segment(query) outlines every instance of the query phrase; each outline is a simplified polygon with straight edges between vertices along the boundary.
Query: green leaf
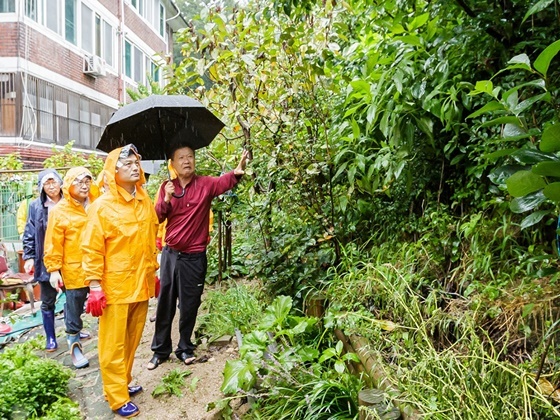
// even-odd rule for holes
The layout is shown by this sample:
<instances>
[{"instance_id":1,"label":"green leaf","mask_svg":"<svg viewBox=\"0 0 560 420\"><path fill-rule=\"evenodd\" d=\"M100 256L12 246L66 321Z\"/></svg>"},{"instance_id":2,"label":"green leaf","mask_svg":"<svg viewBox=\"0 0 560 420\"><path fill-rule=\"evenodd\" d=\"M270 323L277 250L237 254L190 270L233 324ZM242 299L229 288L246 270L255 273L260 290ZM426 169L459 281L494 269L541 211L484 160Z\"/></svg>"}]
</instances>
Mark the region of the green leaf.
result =
<instances>
[{"instance_id":1,"label":"green leaf","mask_svg":"<svg viewBox=\"0 0 560 420\"><path fill-rule=\"evenodd\" d=\"M483 93L487 93L491 95L493 90L493 82L489 80L484 80L482 81L478 81L475 85L475 91L481 92Z\"/></svg>"},{"instance_id":2,"label":"green leaf","mask_svg":"<svg viewBox=\"0 0 560 420\"><path fill-rule=\"evenodd\" d=\"M273 328L277 326L282 326L290 311L292 307L292 298L288 296L279 296L265 309L265 314L260 324L263 329L269 329Z\"/></svg>"},{"instance_id":3,"label":"green leaf","mask_svg":"<svg viewBox=\"0 0 560 420\"><path fill-rule=\"evenodd\" d=\"M337 360L335 363L334 367L336 372L340 374L343 374L346 369L346 366L344 362L340 360Z\"/></svg>"},{"instance_id":4,"label":"green leaf","mask_svg":"<svg viewBox=\"0 0 560 420\"><path fill-rule=\"evenodd\" d=\"M528 211L535 209L539 205L548 199L543 195L542 189L533 193L527 195L523 197L519 197L515 198L510 202L509 206L512 212L519 214Z\"/></svg>"},{"instance_id":5,"label":"green leaf","mask_svg":"<svg viewBox=\"0 0 560 420\"><path fill-rule=\"evenodd\" d=\"M506 165L495 168L491 171L489 175L489 179L496 185L503 185L508 178L515 173L521 170L525 170L525 167L520 165Z\"/></svg>"},{"instance_id":6,"label":"green leaf","mask_svg":"<svg viewBox=\"0 0 560 420\"><path fill-rule=\"evenodd\" d=\"M527 133L525 129L517 124L513 124L509 123L503 127L503 130L502 135L504 139L507 139L515 137L518 138L518 137L526 135Z\"/></svg>"},{"instance_id":7,"label":"green leaf","mask_svg":"<svg viewBox=\"0 0 560 420\"><path fill-rule=\"evenodd\" d=\"M521 64L523 68L526 68L527 70L531 70L531 63L529 57L524 53L523 53L516 56L509 60L508 64L517 64L517 65Z\"/></svg>"},{"instance_id":8,"label":"green leaf","mask_svg":"<svg viewBox=\"0 0 560 420\"><path fill-rule=\"evenodd\" d=\"M507 188L509 193L514 197L521 197L533 192L537 191L545 187L546 183L542 177L534 174L530 171L520 171L510 176L506 181Z\"/></svg>"},{"instance_id":9,"label":"green leaf","mask_svg":"<svg viewBox=\"0 0 560 420\"><path fill-rule=\"evenodd\" d=\"M560 40L558 40L546 47L540 55L536 59L533 65L536 70L544 76L546 76L550 63L552 60L560 50Z\"/></svg>"},{"instance_id":10,"label":"green leaf","mask_svg":"<svg viewBox=\"0 0 560 420\"><path fill-rule=\"evenodd\" d=\"M221 391L225 394L236 394L240 388L248 392L252 388L256 380L255 375L256 370L252 363L248 362L245 360L228 360L224 369L224 380L221 387Z\"/></svg>"},{"instance_id":11,"label":"green leaf","mask_svg":"<svg viewBox=\"0 0 560 420\"><path fill-rule=\"evenodd\" d=\"M419 47L423 45L419 37L414 35L407 35L405 36L401 36L393 38L397 41L401 41L406 44L408 44Z\"/></svg>"},{"instance_id":12,"label":"green leaf","mask_svg":"<svg viewBox=\"0 0 560 420\"><path fill-rule=\"evenodd\" d=\"M408 27L410 31L418 28L422 26L428 21L429 17L429 13L425 13L423 14L418 16L414 18L410 24L409 23Z\"/></svg>"},{"instance_id":13,"label":"green leaf","mask_svg":"<svg viewBox=\"0 0 560 420\"><path fill-rule=\"evenodd\" d=\"M556 161L543 161L545 162L540 162L533 166L532 171L533 173L541 176L550 177L560 177L560 162Z\"/></svg>"},{"instance_id":14,"label":"green leaf","mask_svg":"<svg viewBox=\"0 0 560 420\"><path fill-rule=\"evenodd\" d=\"M550 214L551 213L547 210L542 210L533 213L524 218L521 223L520 226L522 230L529 227L534 225L541 221L546 215Z\"/></svg>"},{"instance_id":15,"label":"green leaf","mask_svg":"<svg viewBox=\"0 0 560 420\"><path fill-rule=\"evenodd\" d=\"M506 124L514 124L521 125L520 122L519 118L515 116L502 116L485 122L479 125L479 128L489 127L492 126Z\"/></svg>"},{"instance_id":16,"label":"green leaf","mask_svg":"<svg viewBox=\"0 0 560 420\"><path fill-rule=\"evenodd\" d=\"M552 201L556 203L560 202L560 182L555 182L550 184L549 184L544 188L543 192L546 197Z\"/></svg>"},{"instance_id":17,"label":"green leaf","mask_svg":"<svg viewBox=\"0 0 560 420\"><path fill-rule=\"evenodd\" d=\"M513 110L514 114L517 115L521 114L523 112L529 108L536 103L542 101L549 102L551 98L551 96L549 92L544 92L546 93L539 94L525 100L518 104Z\"/></svg>"},{"instance_id":18,"label":"green leaf","mask_svg":"<svg viewBox=\"0 0 560 420\"><path fill-rule=\"evenodd\" d=\"M523 24L530 16L543 10L551 4L555 0L539 0L538 2L532 5L526 13L521 23Z\"/></svg>"},{"instance_id":19,"label":"green leaf","mask_svg":"<svg viewBox=\"0 0 560 420\"><path fill-rule=\"evenodd\" d=\"M510 149L505 149L496 151L483 155L483 158L488 160L490 161L494 161L501 157L510 155L514 152L518 150L518 148L508 148Z\"/></svg>"},{"instance_id":20,"label":"green leaf","mask_svg":"<svg viewBox=\"0 0 560 420\"><path fill-rule=\"evenodd\" d=\"M560 124L553 124L555 125L550 125L544 129L539 147L540 150L544 152L548 152L552 153L560 151Z\"/></svg>"},{"instance_id":21,"label":"green leaf","mask_svg":"<svg viewBox=\"0 0 560 420\"><path fill-rule=\"evenodd\" d=\"M531 303L524 305L522 312L522 317L524 318L531 313L535 305L535 303Z\"/></svg>"},{"instance_id":22,"label":"green leaf","mask_svg":"<svg viewBox=\"0 0 560 420\"><path fill-rule=\"evenodd\" d=\"M474 118L478 116L488 112L499 111L504 111L505 109L503 105L496 101L491 101L478 110L472 113L466 117L467 119Z\"/></svg>"},{"instance_id":23,"label":"green leaf","mask_svg":"<svg viewBox=\"0 0 560 420\"><path fill-rule=\"evenodd\" d=\"M517 162L524 164L532 165L544 161L560 161L560 157L559 159L555 154L542 152L536 149L531 148L529 149L521 149L511 155Z\"/></svg>"}]
</instances>

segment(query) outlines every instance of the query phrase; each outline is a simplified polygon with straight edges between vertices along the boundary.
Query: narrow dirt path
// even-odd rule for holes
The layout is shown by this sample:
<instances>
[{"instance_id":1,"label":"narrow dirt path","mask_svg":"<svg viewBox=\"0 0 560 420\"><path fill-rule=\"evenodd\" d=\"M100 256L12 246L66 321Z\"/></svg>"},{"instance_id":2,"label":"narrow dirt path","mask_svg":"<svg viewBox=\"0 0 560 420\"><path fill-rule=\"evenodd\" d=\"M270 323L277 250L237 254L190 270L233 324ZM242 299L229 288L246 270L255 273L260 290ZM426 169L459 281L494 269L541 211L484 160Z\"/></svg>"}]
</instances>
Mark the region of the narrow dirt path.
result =
<instances>
[{"instance_id":1,"label":"narrow dirt path","mask_svg":"<svg viewBox=\"0 0 560 420\"><path fill-rule=\"evenodd\" d=\"M220 391L223 378L222 374L226 361L237 358L237 345L234 338L220 346L214 345L200 345L196 352L198 359L206 355L207 361L186 366L172 355L171 359L151 372L145 368L152 355L150 346L154 330L154 323L149 321L149 316L155 313L156 300L152 299L142 339L136 354L136 359L133 371L133 384L143 386L144 391L131 399L140 407L140 414L135 419L198 420L213 420L220 417L216 409L207 413L207 404L223 397ZM92 332L93 337L83 343L85 352L90 361L90 367L74 371L76 375L70 385L72 399L80 403L84 417L88 420L121 419L112 412L104 399L97 355L97 319L85 314L83 327ZM182 389L182 396L166 396L152 397L152 391L159 385L166 374L175 369L182 371L188 370L192 372L185 380L185 385ZM57 359L66 366L73 368L67 349L63 325L60 315L57 324L57 333L60 350L47 356ZM178 316L175 316L172 338L174 346L178 339Z\"/></svg>"}]
</instances>

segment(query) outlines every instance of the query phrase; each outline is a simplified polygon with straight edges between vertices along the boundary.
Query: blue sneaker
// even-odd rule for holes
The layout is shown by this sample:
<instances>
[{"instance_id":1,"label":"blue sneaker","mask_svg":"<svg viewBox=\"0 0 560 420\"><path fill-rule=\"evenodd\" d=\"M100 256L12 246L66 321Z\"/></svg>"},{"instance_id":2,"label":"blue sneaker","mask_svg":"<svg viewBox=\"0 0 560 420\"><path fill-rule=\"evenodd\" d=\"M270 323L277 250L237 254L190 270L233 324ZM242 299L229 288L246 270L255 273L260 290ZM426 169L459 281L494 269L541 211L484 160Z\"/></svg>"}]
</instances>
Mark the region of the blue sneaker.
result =
<instances>
[{"instance_id":1,"label":"blue sneaker","mask_svg":"<svg viewBox=\"0 0 560 420\"><path fill-rule=\"evenodd\" d=\"M143 390L142 386L138 385L134 386L128 386L128 388L129 396L133 396L143 391Z\"/></svg>"},{"instance_id":2,"label":"blue sneaker","mask_svg":"<svg viewBox=\"0 0 560 420\"><path fill-rule=\"evenodd\" d=\"M140 411L138 407L134 403L130 402L127 402L127 403L118 409L117 408L116 413L122 417L127 418L133 417L138 415Z\"/></svg>"}]
</instances>

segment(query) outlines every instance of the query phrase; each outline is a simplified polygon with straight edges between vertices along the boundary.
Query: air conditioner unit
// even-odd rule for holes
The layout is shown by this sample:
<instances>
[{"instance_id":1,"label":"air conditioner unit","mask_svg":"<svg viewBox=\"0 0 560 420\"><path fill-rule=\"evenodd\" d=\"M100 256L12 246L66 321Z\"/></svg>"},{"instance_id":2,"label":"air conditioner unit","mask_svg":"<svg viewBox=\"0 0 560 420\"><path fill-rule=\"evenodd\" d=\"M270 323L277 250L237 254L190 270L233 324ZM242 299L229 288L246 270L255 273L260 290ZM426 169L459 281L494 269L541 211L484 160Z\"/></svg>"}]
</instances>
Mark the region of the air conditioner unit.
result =
<instances>
[{"instance_id":1,"label":"air conditioner unit","mask_svg":"<svg viewBox=\"0 0 560 420\"><path fill-rule=\"evenodd\" d=\"M105 76L106 74L105 66L106 66L105 60L97 56L93 55L92 56L86 55L84 58L84 68L83 72L88 75L96 77L101 76Z\"/></svg>"}]
</instances>

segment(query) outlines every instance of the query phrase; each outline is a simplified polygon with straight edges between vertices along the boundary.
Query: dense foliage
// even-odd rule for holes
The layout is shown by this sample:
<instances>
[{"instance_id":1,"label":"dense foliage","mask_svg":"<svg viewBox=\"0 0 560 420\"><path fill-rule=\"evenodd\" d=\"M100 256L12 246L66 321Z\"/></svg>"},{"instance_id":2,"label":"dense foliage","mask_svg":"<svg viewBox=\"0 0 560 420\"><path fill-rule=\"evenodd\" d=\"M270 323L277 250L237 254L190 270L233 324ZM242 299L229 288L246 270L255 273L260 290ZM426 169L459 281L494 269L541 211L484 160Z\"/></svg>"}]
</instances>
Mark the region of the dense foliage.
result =
<instances>
[{"instance_id":1,"label":"dense foliage","mask_svg":"<svg viewBox=\"0 0 560 420\"><path fill-rule=\"evenodd\" d=\"M245 147L253 157L245 180L236 190L238 200L230 215L234 220L234 261L248 274L260 277L271 294L292 296L297 308L308 289L326 289L335 311L367 314L371 318L387 318L405 330L379 340L376 348L400 379L413 405L436 418L474 418L500 409L515 418L531 416L551 417L558 414L539 380L545 374L555 388L558 379L557 288L556 216L560 193L558 106L559 75L558 10L555 0L465 1L278 0L271 3L257 0L245 6L203 8L196 24L179 34L184 59L170 69L174 74L167 92L194 95L221 117L228 127L211 147L211 154L225 169L233 167ZM484 398L487 404L474 404L464 417L452 410L458 394L477 385L468 401ZM342 322L336 325L368 335L367 327ZM457 366L451 381L435 383L450 366ZM513 397L508 390L522 387L524 392ZM416 368L410 362L428 360Z\"/></svg>"},{"instance_id":2,"label":"dense foliage","mask_svg":"<svg viewBox=\"0 0 560 420\"><path fill-rule=\"evenodd\" d=\"M72 375L71 371L55 361L37 356L34 352L37 343L32 340L23 344L19 344L5 350L0 356L0 418L4 419L21 418L35 418L75 420L81 418L78 406L67 397L69 379Z\"/></svg>"}]
</instances>

